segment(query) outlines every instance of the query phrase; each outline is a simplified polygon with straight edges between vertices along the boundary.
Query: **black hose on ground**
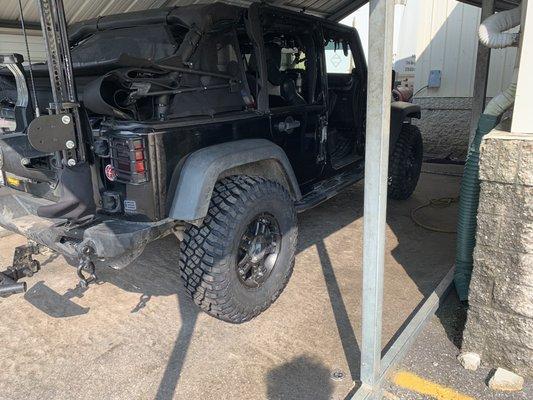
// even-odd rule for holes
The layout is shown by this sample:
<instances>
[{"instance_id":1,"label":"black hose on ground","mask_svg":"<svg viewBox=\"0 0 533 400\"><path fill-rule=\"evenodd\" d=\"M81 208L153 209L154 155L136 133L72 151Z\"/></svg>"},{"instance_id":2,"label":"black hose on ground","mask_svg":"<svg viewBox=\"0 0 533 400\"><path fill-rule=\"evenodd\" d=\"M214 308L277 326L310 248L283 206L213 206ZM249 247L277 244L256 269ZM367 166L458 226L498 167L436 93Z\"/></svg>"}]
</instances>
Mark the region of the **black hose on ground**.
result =
<instances>
[{"instance_id":1,"label":"black hose on ground","mask_svg":"<svg viewBox=\"0 0 533 400\"><path fill-rule=\"evenodd\" d=\"M473 267L473 254L475 243L477 216L477 211L479 199L479 163L480 145L483 137L497 125L499 117L492 115L482 114L479 120L475 136L469 148L467 158L461 183L458 216L457 227L457 241L454 282L460 300L465 302L468 298L469 285Z\"/></svg>"},{"instance_id":2,"label":"black hose on ground","mask_svg":"<svg viewBox=\"0 0 533 400\"><path fill-rule=\"evenodd\" d=\"M438 208L443 208L451 206L454 203L458 202L459 197L443 197L429 200L428 202L417 207L412 210L410 215L413 222L417 225L427 230L440 233L444 233L455 234L457 230L452 230L436 226L432 226L420 221L416 215L418 211L427 207Z\"/></svg>"}]
</instances>

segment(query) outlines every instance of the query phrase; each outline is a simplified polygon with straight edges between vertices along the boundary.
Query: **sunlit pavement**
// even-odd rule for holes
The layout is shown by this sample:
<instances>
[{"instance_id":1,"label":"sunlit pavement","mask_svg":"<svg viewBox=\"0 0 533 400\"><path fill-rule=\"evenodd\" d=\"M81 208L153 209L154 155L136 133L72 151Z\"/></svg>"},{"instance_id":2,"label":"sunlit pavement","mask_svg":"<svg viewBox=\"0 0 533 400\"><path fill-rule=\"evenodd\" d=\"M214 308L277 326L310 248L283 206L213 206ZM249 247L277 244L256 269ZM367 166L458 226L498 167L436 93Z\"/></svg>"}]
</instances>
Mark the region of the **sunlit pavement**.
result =
<instances>
[{"instance_id":1,"label":"sunlit pavement","mask_svg":"<svg viewBox=\"0 0 533 400\"><path fill-rule=\"evenodd\" d=\"M352 390L359 375L359 355L361 308L361 267L363 184L359 183L335 198L300 216L300 239L295 271L286 290L271 308L251 322L241 325L223 323L198 311L182 290L177 267L178 245L175 237L168 237L150 245L135 263L123 271L99 270L100 282L85 291L78 288L74 268L52 255L42 255L43 271L27 281L29 290L25 295L0 300L2 346L0 350L0 398L6 399L213 399L343 399ZM457 177L423 173L415 195L406 202L389 201L387 236L383 345L390 340L416 307L444 276L453 262L454 235L431 232L415 225L410 217L411 210L433 198L457 195L459 182ZM443 209L423 209L418 216L426 222L453 228L456 209L454 205ZM0 238L0 258L4 266L10 263L14 247L25 242L18 235ZM450 347L450 357L455 358L456 347Z\"/></svg>"}]
</instances>

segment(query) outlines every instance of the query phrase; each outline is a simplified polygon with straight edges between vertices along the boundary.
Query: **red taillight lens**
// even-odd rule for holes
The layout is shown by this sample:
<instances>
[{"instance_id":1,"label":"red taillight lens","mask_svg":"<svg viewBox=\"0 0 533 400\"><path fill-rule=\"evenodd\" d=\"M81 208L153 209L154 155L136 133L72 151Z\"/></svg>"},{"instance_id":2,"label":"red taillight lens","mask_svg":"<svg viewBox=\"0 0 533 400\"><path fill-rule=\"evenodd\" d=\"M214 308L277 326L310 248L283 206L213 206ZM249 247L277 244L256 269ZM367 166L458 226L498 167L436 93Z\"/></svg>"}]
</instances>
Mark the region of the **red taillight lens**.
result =
<instances>
[{"instance_id":1,"label":"red taillight lens","mask_svg":"<svg viewBox=\"0 0 533 400\"><path fill-rule=\"evenodd\" d=\"M135 171L140 174L143 174L146 170L144 163L144 149L143 142L139 140L133 142L133 147L135 150Z\"/></svg>"},{"instance_id":2,"label":"red taillight lens","mask_svg":"<svg viewBox=\"0 0 533 400\"><path fill-rule=\"evenodd\" d=\"M144 147L142 141L136 141L132 144L134 145L135 169L137 173L144 173L145 171L145 156Z\"/></svg>"},{"instance_id":3,"label":"red taillight lens","mask_svg":"<svg viewBox=\"0 0 533 400\"><path fill-rule=\"evenodd\" d=\"M142 142L140 141L136 141L132 144L134 145L135 155L135 160L137 161L144 160L144 147Z\"/></svg>"},{"instance_id":4,"label":"red taillight lens","mask_svg":"<svg viewBox=\"0 0 533 400\"><path fill-rule=\"evenodd\" d=\"M137 173L143 173L145 172L145 168L144 159L143 161L142 159L135 162L135 168Z\"/></svg>"},{"instance_id":5,"label":"red taillight lens","mask_svg":"<svg viewBox=\"0 0 533 400\"><path fill-rule=\"evenodd\" d=\"M148 181L148 154L145 145L145 138L112 137L110 141L112 165L116 168L117 181L129 183L140 183Z\"/></svg>"}]
</instances>

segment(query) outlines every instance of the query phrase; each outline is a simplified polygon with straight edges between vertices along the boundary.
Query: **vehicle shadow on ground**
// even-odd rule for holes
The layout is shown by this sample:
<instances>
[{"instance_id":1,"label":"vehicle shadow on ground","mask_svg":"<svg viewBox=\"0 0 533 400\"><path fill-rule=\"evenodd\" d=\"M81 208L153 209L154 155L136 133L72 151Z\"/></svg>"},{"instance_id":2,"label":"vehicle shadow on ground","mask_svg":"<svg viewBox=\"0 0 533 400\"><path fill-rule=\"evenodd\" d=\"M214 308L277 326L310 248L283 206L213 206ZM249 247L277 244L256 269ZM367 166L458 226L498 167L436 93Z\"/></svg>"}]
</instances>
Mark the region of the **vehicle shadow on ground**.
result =
<instances>
[{"instance_id":1,"label":"vehicle shadow on ground","mask_svg":"<svg viewBox=\"0 0 533 400\"><path fill-rule=\"evenodd\" d=\"M266 397L268 400L289 399L295 400L299 399L330 400L333 393L333 385L330 376L330 370L318 360L316 360L309 356L299 356L269 371L267 375L267 392Z\"/></svg>"},{"instance_id":2,"label":"vehicle shadow on ground","mask_svg":"<svg viewBox=\"0 0 533 400\"><path fill-rule=\"evenodd\" d=\"M87 314L91 308L87 307L82 307L72 301L73 298L81 298L87 289L77 286L69 290L65 293L61 295L46 285L45 281L37 281L24 295L24 299L41 311L53 318L65 318ZM59 256L59 253L50 253L40 263L41 268L53 263Z\"/></svg>"},{"instance_id":3,"label":"vehicle shadow on ground","mask_svg":"<svg viewBox=\"0 0 533 400\"><path fill-rule=\"evenodd\" d=\"M76 297L81 298L86 290L78 287L68 290L65 294L61 295L46 285L44 281L39 281L30 288L24 295L25 300L41 311L53 318L65 318L87 314L91 308L86 307L82 307L70 300Z\"/></svg>"},{"instance_id":4,"label":"vehicle shadow on ground","mask_svg":"<svg viewBox=\"0 0 533 400\"><path fill-rule=\"evenodd\" d=\"M361 355L353 325L350 319L345 302L341 293L340 287L328 252L323 241L319 241L316 245L320 260L327 288L328 294L332 307L336 324L349 369L350 375L353 381L359 380L360 371L360 359Z\"/></svg>"},{"instance_id":5,"label":"vehicle shadow on ground","mask_svg":"<svg viewBox=\"0 0 533 400\"><path fill-rule=\"evenodd\" d=\"M174 398L176 390L193 335L200 311L194 304L187 294L180 280L178 265L179 251L179 244L175 236L169 236L158 241L157 245L153 244L148 246L139 259L126 268L120 271L107 271L102 279L126 290L140 293L139 302L131 309L131 313L139 312L152 297L176 295L178 300L179 313L181 320L179 324L179 330L158 388L155 400L169 400ZM151 268L146 268L148 263Z\"/></svg>"},{"instance_id":6,"label":"vehicle shadow on ground","mask_svg":"<svg viewBox=\"0 0 533 400\"><path fill-rule=\"evenodd\" d=\"M139 301L131 308L130 313L140 312L152 298L163 296L177 296L180 317L179 330L158 388L156 396L156 400L169 400L174 398L176 389L186 356L189 348L200 311L193 303L186 293L180 279L178 267L179 244L175 236L169 236L149 245L138 259L126 268L118 271L104 268L98 270L98 285L109 283L125 291L139 294ZM63 318L82 315L89 312L89 308L82 307L71 301L74 297L83 297L85 291L93 289L92 284L86 289L75 286L62 295L49 287L41 280L35 284L26 293L25 297L32 305L54 318Z\"/></svg>"}]
</instances>

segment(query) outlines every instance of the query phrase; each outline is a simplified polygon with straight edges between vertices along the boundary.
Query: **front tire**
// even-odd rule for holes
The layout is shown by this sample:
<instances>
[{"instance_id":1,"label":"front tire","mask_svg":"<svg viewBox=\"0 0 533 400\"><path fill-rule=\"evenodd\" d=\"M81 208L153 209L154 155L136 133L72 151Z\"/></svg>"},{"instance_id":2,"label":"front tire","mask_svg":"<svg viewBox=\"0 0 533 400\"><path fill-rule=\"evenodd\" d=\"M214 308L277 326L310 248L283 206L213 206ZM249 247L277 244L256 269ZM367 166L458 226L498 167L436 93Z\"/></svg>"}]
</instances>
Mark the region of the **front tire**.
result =
<instances>
[{"instance_id":1,"label":"front tire","mask_svg":"<svg viewBox=\"0 0 533 400\"><path fill-rule=\"evenodd\" d=\"M420 131L417 127L410 124L404 124L394 148L390 161L389 168L388 191L388 197L397 200L405 200L411 196L415 189L420 175L423 156L423 143Z\"/></svg>"},{"instance_id":2,"label":"front tire","mask_svg":"<svg viewBox=\"0 0 533 400\"><path fill-rule=\"evenodd\" d=\"M191 225L186 229L180 247L179 265L186 290L198 306L207 313L219 319L233 323L241 323L252 319L270 306L279 296L285 287L292 273L297 241L297 219L293 201L285 188L278 183L257 177L243 176L232 176L221 180L215 184L208 214L200 227Z\"/></svg>"}]
</instances>

